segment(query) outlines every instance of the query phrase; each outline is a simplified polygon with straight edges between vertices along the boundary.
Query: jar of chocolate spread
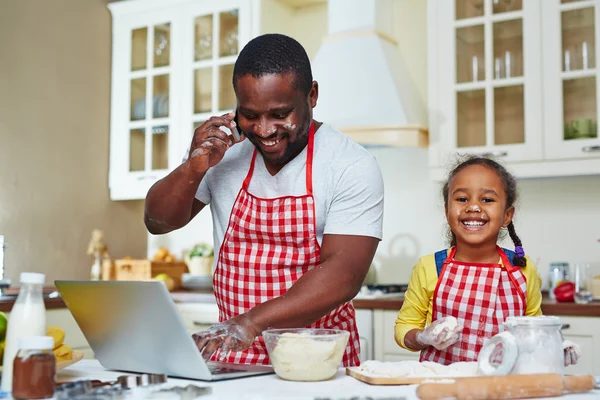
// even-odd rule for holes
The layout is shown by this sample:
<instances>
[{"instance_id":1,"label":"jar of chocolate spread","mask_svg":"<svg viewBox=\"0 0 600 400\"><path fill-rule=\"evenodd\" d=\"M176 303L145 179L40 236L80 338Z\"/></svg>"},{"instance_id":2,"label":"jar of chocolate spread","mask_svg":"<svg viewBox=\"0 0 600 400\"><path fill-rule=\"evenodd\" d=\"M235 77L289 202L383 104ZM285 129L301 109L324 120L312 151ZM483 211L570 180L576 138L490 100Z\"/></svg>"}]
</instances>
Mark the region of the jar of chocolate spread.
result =
<instances>
[{"instance_id":1,"label":"jar of chocolate spread","mask_svg":"<svg viewBox=\"0 0 600 400\"><path fill-rule=\"evenodd\" d=\"M55 389L55 383L56 361L52 351L54 343L53 338L45 336L28 336L19 339L18 344L19 350L14 360L13 367L13 374L12 397L15 399L44 399L53 397Z\"/></svg>"}]
</instances>

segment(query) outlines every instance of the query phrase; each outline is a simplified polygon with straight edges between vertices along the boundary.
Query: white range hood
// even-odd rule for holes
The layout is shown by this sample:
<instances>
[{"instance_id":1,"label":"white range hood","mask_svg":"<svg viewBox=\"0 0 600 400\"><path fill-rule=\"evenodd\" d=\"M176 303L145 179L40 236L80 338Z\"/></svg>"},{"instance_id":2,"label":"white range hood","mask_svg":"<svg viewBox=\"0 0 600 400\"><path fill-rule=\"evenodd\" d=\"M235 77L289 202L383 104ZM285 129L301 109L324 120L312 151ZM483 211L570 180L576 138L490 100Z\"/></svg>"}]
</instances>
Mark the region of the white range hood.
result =
<instances>
[{"instance_id":1,"label":"white range hood","mask_svg":"<svg viewBox=\"0 0 600 400\"><path fill-rule=\"evenodd\" d=\"M359 143L366 145L401 146L427 146L426 112L399 52L392 31L394 19L393 0L328 0L328 34L312 62L314 80L319 82L319 98L314 113L315 119L327 122Z\"/></svg>"}]
</instances>

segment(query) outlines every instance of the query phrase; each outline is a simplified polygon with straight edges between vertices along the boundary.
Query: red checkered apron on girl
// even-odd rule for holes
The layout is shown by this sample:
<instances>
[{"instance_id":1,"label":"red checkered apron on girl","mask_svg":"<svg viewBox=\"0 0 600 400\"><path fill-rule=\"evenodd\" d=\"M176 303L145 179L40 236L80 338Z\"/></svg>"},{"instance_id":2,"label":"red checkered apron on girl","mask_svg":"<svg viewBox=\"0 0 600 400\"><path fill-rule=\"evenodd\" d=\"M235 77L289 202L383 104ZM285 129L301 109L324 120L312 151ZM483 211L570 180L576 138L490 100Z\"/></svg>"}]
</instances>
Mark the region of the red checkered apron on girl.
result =
<instances>
[{"instance_id":1,"label":"red checkered apron on girl","mask_svg":"<svg viewBox=\"0 0 600 400\"><path fill-rule=\"evenodd\" d=\"M228 227L223 240L213 278L213 282L221 322L243 313L260 304L282 295L304 274L320 264L320 248L316 235L316 218L314 200L312 192L312 166L315 128L312 123L309 132L306 168L306 194L301 196L287 196L269 199L259 198L249 193L248 188L253 172L257 151L254 151L249 170L233 206ZM359 366L360 343L355 321L355 309L348 301L314 323L309 327L346 330L351 333L343 359L343 366ZM232 352L225 359L216 351L211 360L223 360L231 363L254 364L270 364L263 337L259 335L248 350Z\"/></svg>"},{"instance_id":2,"label":"red checkered apron on girl","mask_svg":"<svg viewBox=\"0 0 600 400\"><path fill-rule=\"evenodd\" d=\"M527 285L525 277L520 268L512 265L503 250L497 247L503 264L464 263L453 260L457 248L453 248L445 261L436 286L432 314L432 321L448 316L454 316L464 328L458 341L443 351L430 346L421 352L420 361L432 361L443 364L466 361L476 361L484 340L500 332L507 317L524 315L526 310L526 295Z\"/></svg>"}]
</instances>

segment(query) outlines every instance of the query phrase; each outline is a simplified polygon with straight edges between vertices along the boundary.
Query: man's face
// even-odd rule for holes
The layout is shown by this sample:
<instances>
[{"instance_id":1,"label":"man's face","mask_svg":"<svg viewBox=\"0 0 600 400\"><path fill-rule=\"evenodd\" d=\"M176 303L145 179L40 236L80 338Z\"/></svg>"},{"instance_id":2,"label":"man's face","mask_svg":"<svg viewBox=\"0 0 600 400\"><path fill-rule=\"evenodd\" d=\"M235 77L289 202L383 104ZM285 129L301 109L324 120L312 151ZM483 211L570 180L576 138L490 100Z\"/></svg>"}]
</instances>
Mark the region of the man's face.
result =
<instances>
[{"instance_id":1,"label":"man's face","mask_svg":"<svg viewBox=\"0 0 600 400\"><path fill-rule=\"evenodd\" d=\"M248 74L237 78L235 89L238 104L237 117L239 128L261 153L267 162L280 168L301 152L308 142L308 133L312 119L312 109L316 104L318 93L317 83L313 82L311 89L307 97L300 88L296 87L293 74L270 74L257 77Z\"/></svg>"}]
</instances>

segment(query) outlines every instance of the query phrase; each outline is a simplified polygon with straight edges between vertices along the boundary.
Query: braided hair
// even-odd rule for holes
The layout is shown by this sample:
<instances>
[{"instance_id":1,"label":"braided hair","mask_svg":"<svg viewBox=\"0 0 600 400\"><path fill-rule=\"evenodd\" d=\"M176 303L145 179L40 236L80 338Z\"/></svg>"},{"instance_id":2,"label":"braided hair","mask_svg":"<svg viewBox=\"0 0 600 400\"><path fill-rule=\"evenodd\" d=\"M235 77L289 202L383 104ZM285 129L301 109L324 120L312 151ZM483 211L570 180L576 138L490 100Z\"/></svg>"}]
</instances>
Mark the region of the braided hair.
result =
<instances>
[{"instance_id":1,"label":"braided hair","mask_svg":"<svg viewBox=\"0 0 600 400\"><path fill-rule=\"evenodd\" d=\"M517 199L517 185L515 177L511 173L507 171L505 167L493 160L485 157L471 155L466 156L464 160L458 163L450 172L442 190L445 207L448 208L449 190L451 181L457 174L465 168L472 165L480 165L488 168L496 172L502 181L506 196L506 208L510 207L514 205ZM512 261L514 265L522 267L526 265L525 253L523 249L522 243L516 232L512 220L507 227L509 235L515 246L515 255ZM456 246L456 238L453 232L449 229L448 235L450 240L450 246Z\"/></svg>"},{"instance_id":2,"label":"braided hair","mask_svg":"<svg viewBox=\"0 0 600 400\"><path fill-rule=\"evenodd\" d=\"M280 34L264 34L253 39L247 43L241 51L235 63L233 73L233 86L236 87L236 83L239 78L249 74L256 78L270 74L284 74L291 73L295 75L294 83L297 89L302 90L305 95L308 95L312 86L313 79L309 57L301 44L293 38Z\"/></svg>"}]
</instances>

